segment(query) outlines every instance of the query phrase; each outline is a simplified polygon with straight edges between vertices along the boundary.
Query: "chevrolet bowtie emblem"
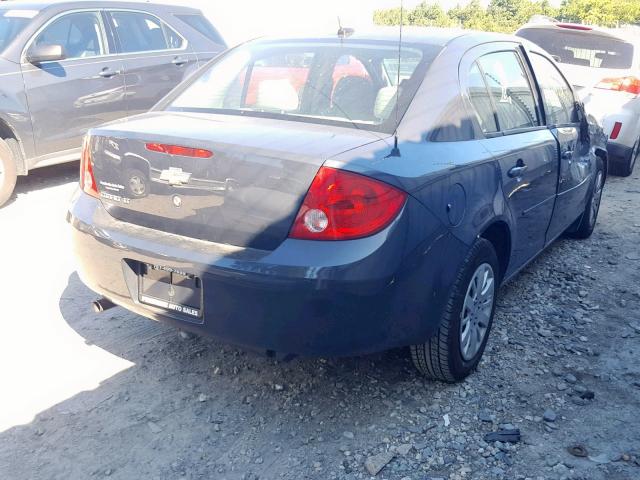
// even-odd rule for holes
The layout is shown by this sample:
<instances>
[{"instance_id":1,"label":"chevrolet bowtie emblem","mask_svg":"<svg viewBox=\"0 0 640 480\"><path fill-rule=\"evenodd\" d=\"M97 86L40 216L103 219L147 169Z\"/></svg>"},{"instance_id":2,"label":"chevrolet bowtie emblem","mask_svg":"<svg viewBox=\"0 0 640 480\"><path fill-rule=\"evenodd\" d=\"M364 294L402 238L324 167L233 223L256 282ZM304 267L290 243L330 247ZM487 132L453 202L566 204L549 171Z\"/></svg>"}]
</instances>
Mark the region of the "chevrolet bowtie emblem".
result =
<instances>
[{"instance_id":1,"label":"chevrolet bowtie emblem","mask_svg":"<svg viewBox=\"0 0 640 480\"><path fill-rule=\"evenodd\" d=\"M171 167L168 169L161 171L160 178L161 181L165 181L171 185L179 186L180 185L187 185L191 176L190 172L184 172L181 168Z\"/></svg>"}]
</instances>

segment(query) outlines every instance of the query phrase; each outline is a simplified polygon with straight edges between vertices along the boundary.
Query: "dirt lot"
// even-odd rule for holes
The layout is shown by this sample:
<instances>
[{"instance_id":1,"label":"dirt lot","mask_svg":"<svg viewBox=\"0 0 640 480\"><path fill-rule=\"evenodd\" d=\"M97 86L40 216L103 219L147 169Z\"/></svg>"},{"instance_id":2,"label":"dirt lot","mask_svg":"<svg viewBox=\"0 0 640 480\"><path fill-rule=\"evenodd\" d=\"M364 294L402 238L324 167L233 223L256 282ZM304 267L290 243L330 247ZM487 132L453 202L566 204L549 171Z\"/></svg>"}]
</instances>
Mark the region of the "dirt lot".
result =
<instances>
[{"instance_id":1,"label":"dirt lot","mask_svg":"<svg viewBox=\"0 0 640 480\"><path fill-rule=\"evenodd\" d=\"M45 169L19 181L18 198L0 212L2 274L0 278L0 316L4 333L0 336L0 479L81 479L110 477L120 479L353 479L370 477L365 465L370 457L388 463L375 478L394 479L640 479L640 177L609 180L596 233L589 241L560 240L507 286L503 287L494 329L480 370L460 386L426 382L415 373L404 350L351 359L299 359L284 364L207 339L182 338L175 331L117 308L96 316L88 304L95 297L79 280L70 254L64 212L75 185L77 165ZM521 429L522 439L517 443L486 443L483 436L505 424ZM573 450L582 457L571 455L566 448L579 445L587 451Z\"/></svg>"}]
</instances>

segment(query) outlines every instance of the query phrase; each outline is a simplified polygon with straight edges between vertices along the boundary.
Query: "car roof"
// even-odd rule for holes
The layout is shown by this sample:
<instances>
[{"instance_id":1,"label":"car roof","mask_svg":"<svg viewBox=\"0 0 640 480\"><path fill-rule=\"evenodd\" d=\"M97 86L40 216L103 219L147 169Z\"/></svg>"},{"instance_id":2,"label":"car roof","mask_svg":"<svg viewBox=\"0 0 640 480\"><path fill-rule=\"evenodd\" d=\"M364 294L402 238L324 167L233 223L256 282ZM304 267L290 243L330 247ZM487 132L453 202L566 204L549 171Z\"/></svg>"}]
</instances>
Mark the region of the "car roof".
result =
<instances>
[{"instance_id":1,"label":"car roof","mask_svg":"<svg viewBox=\"0 0 640 480\"><path fill-rule=\"evenodd\" d=\"M110 7L131 8L133 9L138 8L142 9L152 7L152 8L190 10L195 12L200 10L185 6L159 2L157 3L141 0L61 0L27 1L18 0L14 1L0 3L0 10L5 9L34 10L40 11L52 8L57 8L61 10L67 7L74 8L105 8Z\"/></svg>"},{"instance_id":2,"label":"car roof","mask_svg":"<svg viewBox=\"0 0 640 480\"><path fill-rule=\"evenodd\" d=\"M618 28L609 28L590 25L579 24L563 22L531 22L522 26L518 31L525 29L540 29L551 30L561 32L591 35L597 35L606 36L625 41L633 40L637 41L640 37L640 28L632 26L626 26ZM632 40L630 37L634 37Z\"/></svg>"},{"instance_id":3,"label":"car roof","mask_svg":"<svg viewBox=\"0 0 640 480\"><path fill-rule=\"evenodd\" d=\"M505 34L485 32L455 28L423 27L402 27L402 42L409 44L419 44L441 46L445 46L454 40L463 38L470 43L481 43L493 41L511 41L522 42L521 38ZM395 27L376 27L365 30L356 30L345 38L345 42L359 41L388 42L399 42L399 27ZM303 42L327 40L331 41L339 39L337 32L334 34L309 37L265 37L260 40L272 41L285 40L295 42Z\"/></svg>"}]
</instances>

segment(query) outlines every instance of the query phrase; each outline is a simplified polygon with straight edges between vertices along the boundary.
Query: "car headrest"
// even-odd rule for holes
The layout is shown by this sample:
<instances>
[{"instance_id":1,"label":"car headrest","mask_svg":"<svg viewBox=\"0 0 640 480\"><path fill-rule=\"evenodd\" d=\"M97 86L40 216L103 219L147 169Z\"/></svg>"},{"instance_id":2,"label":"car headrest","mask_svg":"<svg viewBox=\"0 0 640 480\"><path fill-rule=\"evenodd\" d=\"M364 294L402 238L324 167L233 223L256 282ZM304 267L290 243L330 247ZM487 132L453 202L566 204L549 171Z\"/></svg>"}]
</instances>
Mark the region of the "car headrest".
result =
<instances>
[{"instance_id":1,"label":"car headrest","mask_svg":"<svg viewBox=\"0 0 640 480\"><path fill-rule=\"evenodd\" d=\"M373 107L376 95L376 91L371 81L366 78L355 76L345 76L338 81L334 89L332 101L333 106L338 109L341 115L345 115L352 120L372 120Z\"/></svg>"},{"instance_id":2,"label":"car headrest","mask_svg":"<svg viewBox=\"0 0 640 480\"><path fill-rule=\"evenodd\" d=\"M297 110L299 106L299 99L298 94L295 89L287 79L272 79L270 80L264 80L259 83L256 102L256 107L271 110L290 111Z\"/></svg>"},{"instance_id":3,"label":"car headrest","mask_svg":"<svg viewBox=\"0 0 640 480\"><path fill-rule=\"evenodd\" d=\"M396 105L397 91L398 90L397 86L388 86L382 88L379 90L375 101L374 112L375 117L381 120L386 120L391 114Z\"/></svg>"}]
</instances>

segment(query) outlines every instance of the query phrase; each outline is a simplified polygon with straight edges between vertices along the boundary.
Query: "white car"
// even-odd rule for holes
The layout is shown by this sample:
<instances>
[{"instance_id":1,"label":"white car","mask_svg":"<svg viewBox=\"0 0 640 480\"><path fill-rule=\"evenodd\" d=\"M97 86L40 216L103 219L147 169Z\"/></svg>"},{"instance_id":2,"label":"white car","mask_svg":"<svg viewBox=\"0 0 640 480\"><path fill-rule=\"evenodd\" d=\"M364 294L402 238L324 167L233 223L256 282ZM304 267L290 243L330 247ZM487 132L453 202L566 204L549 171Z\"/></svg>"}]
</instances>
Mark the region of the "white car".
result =
<instances>
[{"instance_id":1,"label":"white car","mask_svg":"<svg viewBox=\"0 0 640 480\"><path fill-rule=\"evenodd\" d=\"M631 27L616 29L608 29L576 24L550 22L530 23L517 30L516 34L535 43L550 53L559 64L563 72L585 105L586 111L600 122L609 138L608 147L611 173L623 176L630 176L640 153L640 27Z\"/></svg>"}]
</instances>

